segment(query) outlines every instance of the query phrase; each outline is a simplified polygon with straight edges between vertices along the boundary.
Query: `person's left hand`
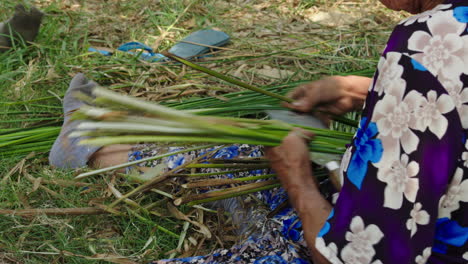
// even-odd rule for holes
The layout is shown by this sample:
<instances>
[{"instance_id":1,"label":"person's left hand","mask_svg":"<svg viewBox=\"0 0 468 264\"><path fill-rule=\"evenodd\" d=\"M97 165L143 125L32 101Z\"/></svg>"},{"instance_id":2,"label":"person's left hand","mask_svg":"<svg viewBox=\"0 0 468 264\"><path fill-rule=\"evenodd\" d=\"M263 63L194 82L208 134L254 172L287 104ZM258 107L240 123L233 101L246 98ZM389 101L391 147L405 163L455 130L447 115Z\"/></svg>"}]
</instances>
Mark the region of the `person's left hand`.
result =
<instances>
[{"instance_id":1,"label":"person's left hand","mask_svg":"<svg viewBox=\"0 0 468 264\"><path fill-rule=\"evenodd\" d=\"M308 131L300 129L295 129L285 138L280 146L266 149L266 157L271 161L271 165L277 174L283 186L288 192L293 191L301 190L306 187L309 191L312 185L317 186L313 177L310 163L308 143L314 135Z\"/></svg>"}]
</instances>

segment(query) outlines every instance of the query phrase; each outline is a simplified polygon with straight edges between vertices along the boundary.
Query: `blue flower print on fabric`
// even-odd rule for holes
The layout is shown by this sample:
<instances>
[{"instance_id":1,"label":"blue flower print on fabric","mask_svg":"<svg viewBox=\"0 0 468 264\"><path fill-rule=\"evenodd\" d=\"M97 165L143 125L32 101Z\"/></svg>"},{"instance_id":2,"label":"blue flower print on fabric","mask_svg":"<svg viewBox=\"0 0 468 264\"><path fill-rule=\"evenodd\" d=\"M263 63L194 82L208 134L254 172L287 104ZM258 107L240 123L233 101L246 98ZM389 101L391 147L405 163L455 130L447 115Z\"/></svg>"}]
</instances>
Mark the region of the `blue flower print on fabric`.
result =
<instances>
[{"instance_id":1,"label":"blue flower print on fabric","mask_svg":"<svg viewBox=\"0 0 468 264\"><path fill-rule=\"evenodd\" d=\"M360 123L360 127L357 132L353 144L354 142L355 151L351 159L350 164L347 170L347 176L350 181L359 189L361 189L361 186L367 172L368 166L368 162L376 163L380 161L383 153L383 149L381 140L374 137L379 133L377 126L375 122L371 122L366 126L367 122L367 118L363 117Z\"/></svg>"},{"instance_id":2,"label":"blue flower print on fabric","mask_svg":"<svg viewBox=\"0 0 468 264\"><path fill-rule=\"evenodd\" d=\"M294 264L309 264L311 263L307 261L299 258L294 259L291 263Z\"/></svg>"},{"instance_id":3,"label":"blue flower print on fabric","mask_svg":"<svg viewBox=\"0 0 468 264\"><path fill-rule=\"evenodd\" d=\"M182 154L177 154L169 157L167 163L169 169L173 169L184 164L185 160L185 156Z\"/></svg>"},{"instance_id":4,"label":"blue flower print on fabric","mask_svg":"<svg viewBox=\"0 0 468 264\"><path fill-rule=\"evenodd\" d=\"M292 211L293 210L291 206L288 206L278 212L274 217L276 218L280 218L289 214L291 210Z\"/></svg>"},{"instance_id":5,"label":"blue flower print on fabric","mask_svg":"<svg viewBox=\"0 0 468 264\"><path fill-rule=\"evenodd\" d=\"M265 155L259 150L254 150L247 156L250 158L257 158L262 157ZM249 171L250 174L255 175L259 175L264 174L264 170L260 169L256 170Z\"/></svg>"},{"instance_id":6,"label":"blue flower print on fabric","mask_svg":"<svg viewBox=\"0 0 468 264\"><path fill-rule=\"evenodd\" d=\"M301 239L302 225L301 221L299 220L298 216L294 216L283 221L282 229L281 233L282 231L283 236L295 242L299 241Z\"/></svg>"},{"instance_id":7,"label":"blue flower print on fabric","mask_svg":"<svg viewBox=\"0 0 468 264\"><path fill-rule=\"evenodd\" d=\"M226 147L219 150L213 157L213 158L218 159L231 159L237 157L239 154L239 150L238 146L233 145L233 146Z\"/></svg>"},{"instance_id":8,"label":"blue flower print on fabric","mask_svg":"<svg viewBox=\"0 0 468 264\"><path fill-rule=\"evenodd\" d=\"M329 215L327 219L327 220L324 225L319 232L317 236L320 237L322 237L330 231L331 226L329 222L327 221L334 217L334 210L333 208Z\"/></svg>"},{"instance_id":9,"label":"blue flower print on fabric","mask_svg":"<svg viewBox=\"0 0 468 264\"><path fill-rule=\"evenodd\" d=\"M274 256L267 256L262 258L255 261L254 264L288 264L282 257L277 255L272 255Z\"/></svg>"},{"instance_id":10,"label":"blue flower print on fabric","mask_svg":"<svg viewBox=\"0 0 468 264\"><path fill-rule=\"evenodd\" d=\"M198 155L199 157L202 156L206 155L209 151L210 152L214 150L214 148L208 148L210 149L206 149L206 151L201 151L199 155ZM200 161L202 162L200 163L207 164L210 162L205 161L209 158L205 156L206 157L203 157Z\"/></svg>"},{"instance_id":11,"label":"blue flower print on fabric","mask_svg":"<svg viewBox=\"0 0 468 264\"><path fill-rule=\"evenodd\" d=\"M257 158L262 157L264 156L262 152L258 150L255 150L251 152L248 156L250 158Z\"/></svg>"},{"instance_id":12,"label":"blue flower print on fabric","mask_svg":"<svg viewBox=\"0 0 468 264\"><path fill-rule=\"evenodd\" d=\"M250 174L254 176L264 175L262 174L264 174L264 170L260 169L256 170L253 170L249 171Z\"/></svg>"},{"instance_id":13,"label":"blue flower print on fabric","mask_svg":"<svg viewBox=\"0 0 468 264\"><path fill-rule=\"evenodd\" d=\"M264 202L268 205L270 210L274 210L281 204L285 202L288 198L287 194L285 190L281 188L281 189L277 190L279 191L274 193L270 190L264 191L263 190L262 195ZM287 207L279 212L275 217L279 217L284 216L289 213L292 209L289 205Z\"/></svg>"},{"instance_id":14,"label":"blue flower print on fabric","mask_svg":"<svg viewBox=\"0 0 468 264\"><path fill-rule=\"evenodd\" d=\"M457 222L448 218L439 218L436 223L436 227L435 242L433 247L433 251L444 254L447 252L447 246L449 245L457 247L463 246L468 240L468 227L464 227L460 226Z\"/></svg>"},{"instance_id":15,"label":"blue flower print on fabric","mask_svg":"<svg viewBox=\"0 0 468 264\"><path fill-rule=\"evenodd\" d=\"M239 147L235 145L231 145L233 146L226 147L219 150L213 155L213 158L218 159L232 159L239 156ZM229 173L225 175L229 178L233 178L235 176L231 173Z\"/></svg>"},{"instance_id":16,"label":"blue flower print on fabric","mask_svg":"<svg viewBox=\"0 0 468 264\"><path fill-rule=\"evenodd\" d=\"M143 158L142 155L141 151L136 151L132 153L128 156L133 156L135 160L141 160Z\"/></svg>"},{"instance_id":17,"label":"blue flower print on fabric","mask_svg":"<svg viewBox=\"0 0 468 264\"><path fill-rule=\"evenodd\" d=\"M185 155L183 154L177 154L170 156L167 160L167 164L168 168L172 170L173 169L184 164L185 160ZM181 150L184 148L176 147L170 147L169 150L169 152L176 152Z\"/></svg>"},{"instance_id":18,"label":"blue flower print on fabric","mask_svg":"<svg viewBox=\"0 0 468 264\"><path fill-rule=\"evenodd\" d=\"M428 71L424 66L417 61L413 59L411 61L414 69L421 71Z\"/></svg>"},{"instance_id":19,"label":"blue flower print on fabric","mask_svg":"<svg viewBox=\"0 0 468 264\"><path fill-rule=\"evenodd\" d=\"M468 23L468 7L466 6L459 6L461 7L457 7L453 10L453 14L454 16L459 22L464 23Z\"/></svg>"}]
</instances>

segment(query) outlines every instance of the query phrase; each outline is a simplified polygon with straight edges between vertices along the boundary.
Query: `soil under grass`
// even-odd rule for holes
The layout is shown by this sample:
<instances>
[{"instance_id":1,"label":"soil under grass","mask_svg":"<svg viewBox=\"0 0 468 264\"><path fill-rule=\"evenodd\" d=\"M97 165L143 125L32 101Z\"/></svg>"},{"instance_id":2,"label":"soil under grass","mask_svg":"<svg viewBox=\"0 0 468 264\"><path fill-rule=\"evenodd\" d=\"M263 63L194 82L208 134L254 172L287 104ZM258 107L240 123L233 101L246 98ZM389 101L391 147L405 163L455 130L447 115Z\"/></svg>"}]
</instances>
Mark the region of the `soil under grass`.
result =
<instances>
[{"instance_id":1,"label":"soil under grass","mask_svg":"<svg viewBox=\"0 0 468 264\"><path fill-rule=\"evenodd\" d=\"M8 130L52 123L57 127L61 121L61 99L72 77L78 72L82 72L103 86L125 93L155 101L175 102L188 98L215 97L224 100L222 94L240 89L177 64L164 65L142 62L125 53L115 53L111 58L88 52L88 47L103 47L113 49L126 42L139 41L149 45L158 51L165 51L190 32L205 28L216 28L224 31L232 37L231 43L225 49L199 61L200 64L259 86L281 85L306 80L315 80L325 75L357 73L363 75L371 75L391 29L403 15L387 10L375 0L349 1L282 0L234 1L199 0L132 0L128 1L78 0L39 0L26 2L35 4L47 13L37 42L28 47L19 46L12 51L0 55L0 135ZM211 249L231 245L234 241L228 225L219 227L221 215L183 207L182 212L202 220L213 232L213 238L208 239L190 227L185 241L179 251L175 251L185 222L173 217L166 208L164 196L135 197L135 200L158 204L146 214L136 214L131 206L121 216L109 213L96 215L44 216L25 217L3 214L1 210L63 208L82 208L107 205L115 198L109 187L118 183L120 190L132 189L132 185L118 180L120 175L108 174L86 180L87 186L73 183L76 172L55 170L48 166L46 149L53 139L44 139L44 148L22 162L28 152L1 157L0 168L0 263L142 263L174 255L181 256L208 253ZM16 2L0 1L1 21L10 15Z\"/></svg>"}]
</instances>

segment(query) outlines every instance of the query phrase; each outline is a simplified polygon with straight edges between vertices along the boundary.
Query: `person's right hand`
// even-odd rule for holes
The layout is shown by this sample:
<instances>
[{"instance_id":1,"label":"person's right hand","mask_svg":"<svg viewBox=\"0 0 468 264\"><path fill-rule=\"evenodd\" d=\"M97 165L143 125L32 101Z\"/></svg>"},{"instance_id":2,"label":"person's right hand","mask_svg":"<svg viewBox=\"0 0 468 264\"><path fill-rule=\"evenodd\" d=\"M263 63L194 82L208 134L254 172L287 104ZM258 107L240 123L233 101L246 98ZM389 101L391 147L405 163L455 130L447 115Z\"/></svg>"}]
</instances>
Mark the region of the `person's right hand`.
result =
<instances>
[{"instance_id":1,"label":"person's right hand","mask_svg":"<svg viewBox=\"0 0 468 264\"><path fill-rule=\"evenodd\" d=\"M299 86L289 94L289 97L295 100L293 103L285 103L285 106L294 110L302 112L309 112L313 109L338 115L341 115L362 108L372 79L366 77L354 76L333 76Z\"/></svg>"}]
</instances>

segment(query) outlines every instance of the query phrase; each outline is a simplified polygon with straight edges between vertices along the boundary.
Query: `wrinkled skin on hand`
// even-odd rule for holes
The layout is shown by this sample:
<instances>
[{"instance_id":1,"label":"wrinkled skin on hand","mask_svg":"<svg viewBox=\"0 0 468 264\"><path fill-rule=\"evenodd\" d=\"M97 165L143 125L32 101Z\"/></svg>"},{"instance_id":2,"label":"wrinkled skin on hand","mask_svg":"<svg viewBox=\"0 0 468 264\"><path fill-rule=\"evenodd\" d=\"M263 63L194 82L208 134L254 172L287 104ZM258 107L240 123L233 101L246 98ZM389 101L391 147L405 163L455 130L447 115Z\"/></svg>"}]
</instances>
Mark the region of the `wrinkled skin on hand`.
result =
<instances>
[{"instance_id":1,"label":"wrinkled skin on hand","mask_svg":"<svg viewBox=\"0 0 468 264\"><path fill-rule=\"evenodd\" d=\"M299 129L295 129L285 138L280 146L266 149L266 156L271 162L272 167L277 174L283 186L287 191L300 189L305 186L305 183L309 183L311 179L314 185L318 186L314 178L309 175L312 172L304 173L292 173L296 170L307 170L311 171L308 143L313 136L311 132Z\"/></svg>"},{"instance_id":2,"label":"wrinkled skin on hand","mask_svg":"<svg viewBox=\"0 0 468 264\"><path fill-rule=\"evenodd\" d=\"M292 91L288 96L296 101L292 103L284 103L285 106L296 111L308 113L314 110L319 110L315 114L326 123L329 119L325 113L329 113L337 115L342 115L346 113L361 109L363 105L368 92L368 87L370 86L372 79L358 76L332 76L316 81L301 85Z\"/></svg>"},{"instance_id":3,"label":"wrinkled skin on hand","mask_svg":"<svg viewBox=\"0 0 468 264\"><path fill-rule=\"evenodd\" d=\"M318 184L312 173L312 168L310 163L309 154L308 141L313 137L313 133L299 129L295 129L285 138L280 146L273 148L268 148L266 152L267 158L270 159L272 167L276 172L283 186L288 194L290 202L297 212L302 222L305 239L310 250L313 263L320 264L329 264L329 261L324 258L315 248L315 239L319 231L322 227L332 209L331 205L323 198L318 188Z\"/></svg>"}]
</instances>

